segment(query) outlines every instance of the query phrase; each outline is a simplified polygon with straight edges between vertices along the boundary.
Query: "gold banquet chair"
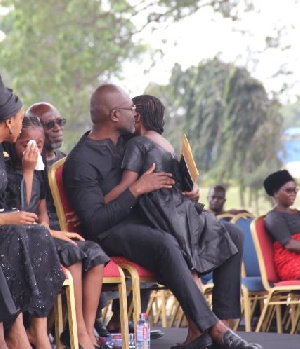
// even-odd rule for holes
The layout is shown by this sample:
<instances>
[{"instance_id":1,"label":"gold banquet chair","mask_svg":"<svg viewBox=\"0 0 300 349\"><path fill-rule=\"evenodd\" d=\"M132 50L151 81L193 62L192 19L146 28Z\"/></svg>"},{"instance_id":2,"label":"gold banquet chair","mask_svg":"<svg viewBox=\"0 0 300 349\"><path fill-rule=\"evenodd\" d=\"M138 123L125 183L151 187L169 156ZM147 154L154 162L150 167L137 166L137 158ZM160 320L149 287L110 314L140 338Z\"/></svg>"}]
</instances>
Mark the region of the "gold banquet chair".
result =
<instances>
[{"instance_id":1,"label":"gold banquet chair","mask_svg":"<svg viewBox=\"0 0 300 349\"><path fill-rule=\"evenodd\" d=\"M59 220L60 226L62 230L76 232L80 234L78 227L74 227L72 223L68 223L66 217L67 213L73 212L73 209L68 199L63 186L62 175L63 164L64 164L66 158L63 158L52 165L49 170L49 182L51 191ZM129 349L128 317L127 314L127 296L125 278L124 274L121 268L112 260L106 265L104 269L103 284L116 285L119 291L120 307L120 318L122 338L122 349ZM76 322L76 316L73 320L73 324L72 331L70 327L70 336L73 336L75 342L77 340L77 346L71 347L73 349L77 349L78 347L77 331ZM63 327L61 323L60 328Z\"/></svg>"},{"instance_id":2,"label":"gold banquet chair","mask_svg":"<svg viewBox=\"0 0 300 349\"><path fill-rule=\"evenodd\" d=\"M300 302L300 280L280 281L276 273L273 258L273 244L264 227L264 220L265 216L260 216L251 223L251 232L257 255L263 285L267 294L264 302L264 306L256 328L256 333L262 329L266 330L270 327L271 316L275 311L277 323L277 332L282 334L283 328L282 321L281 306L285 305L289 308L289 312L291 323L291 334L296 331L299 312L298 310Z\"/></svg>"}]
</instances>

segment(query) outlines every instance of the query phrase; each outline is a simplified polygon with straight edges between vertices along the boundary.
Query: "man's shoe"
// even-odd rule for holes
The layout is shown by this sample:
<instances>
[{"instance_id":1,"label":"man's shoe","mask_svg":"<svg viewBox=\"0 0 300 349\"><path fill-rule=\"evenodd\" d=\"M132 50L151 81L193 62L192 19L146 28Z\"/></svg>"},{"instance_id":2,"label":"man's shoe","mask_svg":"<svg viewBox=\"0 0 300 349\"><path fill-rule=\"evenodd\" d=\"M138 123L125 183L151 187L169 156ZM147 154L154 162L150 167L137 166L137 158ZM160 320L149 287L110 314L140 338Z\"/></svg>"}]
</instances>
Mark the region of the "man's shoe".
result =
<instances>
[{"instance_id":1,"label":"man's shoe","mask_svg":"<svg viewBox=\"0 0 300 349\"><path fill-rule=\"evenodd\" d=\"M205 349L211 345L212 345L212 340L211 336L207 333L206 332L204 333L191 342L183 347L183 349Z\"/></svg>"},{"instance_id":2,"label":"man's shoe","mask_svg":"<svg viewBox=\"0 0 300 349\"><path fill-rule=\"evenodd\" d=\"M255 343L250 343L243 339L234 332L230 330L229 330L224 333L222 340L223 344L216 346L212 347L214 348L218 348L241 349L262 349L264 348L260 345Z\"/></svg>"},{"instance_id":3,"label":"man's shoe","mask_svg":"<svg viewBox=\"0 0 300 349\"><path fill-rule=\"evenodd\" d=\"M110 335L110 334L106 327L101 321L97 319L95 322L94 327L100 338L101 337L106 337Z\"/></svg>"},{"instance_id":4,"label":"man's shoe","mask_svg":"<svg viewBox=\"0 0 300 349\"><path fill-rule=\"evenodd\" d=\"M164 334L162 331L158 330L150 330L150 340L153 340L161 338Z\"/></svg>"}]
</instances>

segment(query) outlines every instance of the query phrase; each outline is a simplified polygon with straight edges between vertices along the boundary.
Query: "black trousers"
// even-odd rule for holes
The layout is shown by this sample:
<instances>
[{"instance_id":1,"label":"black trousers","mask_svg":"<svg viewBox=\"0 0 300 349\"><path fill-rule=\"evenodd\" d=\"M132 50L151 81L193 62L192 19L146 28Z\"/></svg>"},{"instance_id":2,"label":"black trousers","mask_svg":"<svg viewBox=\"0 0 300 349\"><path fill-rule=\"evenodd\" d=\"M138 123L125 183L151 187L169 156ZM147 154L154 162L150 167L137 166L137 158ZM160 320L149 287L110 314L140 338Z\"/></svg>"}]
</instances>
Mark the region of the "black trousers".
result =
<instances>
[{"instance_id":1,"label":"black trousers","mask_svg":"<svg viewBox=\"0 0 300 349\"><path fill-rule=\"evenodd\" d=\"M239 252L213 271L213 278L214 286L212 294L212 311L221 319L236 319L241 317L240 301L241 291L241 267L244 243L244 232L237 226L228 222L222 222L236 246Z\"/></svg>"},{"instance_id":2,"label":"black trousers","mask_svg":"<svg viewBox=\"0 0 300 349\"><path fill-rule=\"evenodd\" d=\"M123 256L137 263L155 273L158 277L159 281L166 285L172 292L178 300L185 314L193 321L201 331L205 331L215 324L218 320L217 316L210 310L203 295L196 285L188 268L178 244L174 237L167 233L149 227L141 224L123 222L111 230L109 235L102 240L100 236L99 242L106 253L111 256Z\"/></svg>"}]
</instances>

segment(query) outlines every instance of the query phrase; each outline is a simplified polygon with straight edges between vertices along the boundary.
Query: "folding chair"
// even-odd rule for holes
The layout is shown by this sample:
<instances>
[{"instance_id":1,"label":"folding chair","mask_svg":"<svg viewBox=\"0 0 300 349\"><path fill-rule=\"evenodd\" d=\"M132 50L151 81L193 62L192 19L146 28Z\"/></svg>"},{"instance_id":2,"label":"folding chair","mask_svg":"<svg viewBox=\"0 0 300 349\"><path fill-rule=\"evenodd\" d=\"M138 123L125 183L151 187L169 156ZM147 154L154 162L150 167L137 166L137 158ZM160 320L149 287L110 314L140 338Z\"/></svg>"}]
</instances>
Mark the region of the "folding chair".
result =
<instances>
[{"instance_id":1,"label":"folding chair","mask_svg":"<svg viewBox=\"0 0 300 349\"><path fill-rule=\"evenodd\" d=\"M58 216L61 229L65 231L81 232L71 224L67 223L66 214L67 213L73 212L72 206L67 197L63 186L62 177L62 169L66 158L63 158L52 165L49 171L49 183ZM105 266L104 271L103 284L114 284L118 286L120 305L120 318L122 338L122 349L129 349L128 317L127 314L127 297L125 279L123 271L112 260ZM77 338L77 329L75 330L73 325L71 334L69 335ZM78 349L75 347L71 349Z\"/></svg>"},{"instance_id":2,"label":"folding chair","mask_svg":"<svg viewBox=\"0 0 300 349\"><path fill-rule=\"evenodd\" d=\"M245 240L244 241L244 248L242 270L242 298L243 310L245 321L245 332L251 332L251 320L256 307L259 301L261 305L266 295L266 292L263 285L256 252L250 229L251 222L255 219L253 215L249 213L243 213L236 215L232 218L231 223L235 224L243 230ZM238 327L240 321L237 324Z\"/></svg>"},{"instance_id":3,"label":"folding chair","mask_svg":"<svg viewBox=\"0 0 300 349\"><path fill-rule=\"evenodd\" d=\"M264 306L256 328L256 332L260 331L261 329L268 330L271 320L271 315L274 310L276 314L277 330L278 333L282 333L282 321L281 306L285 305L290 308L291 328L291 333L294 333L296 329L299 313L297 310L300 303L300 280L280 281L276 273L273 257L273 244L268 234L265 229L264 222L265 215L255 219L251 224L251 232L258 259L259 266L263 285L267 295L264 302Z\"/></svg>"}]
</instances>

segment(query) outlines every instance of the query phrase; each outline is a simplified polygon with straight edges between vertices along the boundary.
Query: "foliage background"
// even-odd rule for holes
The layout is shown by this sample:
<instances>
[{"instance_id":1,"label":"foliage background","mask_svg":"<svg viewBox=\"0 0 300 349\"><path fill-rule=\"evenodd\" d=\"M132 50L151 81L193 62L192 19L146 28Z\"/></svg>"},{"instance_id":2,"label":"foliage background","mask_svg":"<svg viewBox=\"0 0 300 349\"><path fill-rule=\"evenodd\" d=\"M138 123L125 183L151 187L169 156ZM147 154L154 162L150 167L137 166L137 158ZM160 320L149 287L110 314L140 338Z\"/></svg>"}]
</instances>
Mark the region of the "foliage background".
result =
<instances>
[{"instance_id":1,"label":"foliage background","mask_svg":"<svg viewBox=\"0 0 300 349\"><path fill-rule=\"evenodd\" d=\"M173 22L186 18L207 6L221 17L239 23L245 13L255 13L255 0L130 0L91 0L87 1L75 0L0 0L0 6L11 9L0 18L0 28L5 34L4 40L0 42L0 66L4 81L15 89L22 98L26 107L35 102L43 100L54 104L69 121L65 129L65 151L70 150L82 133L90 127L88 112L88 99L95 86L100 83L123 78L125 65L130 62L141 66L147 61L151 62L149 68L160 63L159 58L165 53L154 50L137 35L147 28L154 31ZM280 95L267 91L263 84L254 77L248 67L232 63L225 63L217 56L185 69L178 64L174 65L169 83L165 85L150 84L145 91L159 96L166 106L166 125L165 134L178 149L182 133L186 133L190 141L201 176L201 185L208 185L218 182L235 188L240 207L254 207L258 210L263 199L262 182L266 175L282 166L276 156L281 147L281 134L284 127L299 126L300 101L282 107L280 100ZM285 24L278 23L272 34L264 38L264 50L288 50L288 44L283 47ZM288 75L288 71L281 66L277 73ZM283 85L281 93L287 87ZM253 56L258 57L257 51Z\"/></svg>"}]
</instances>

